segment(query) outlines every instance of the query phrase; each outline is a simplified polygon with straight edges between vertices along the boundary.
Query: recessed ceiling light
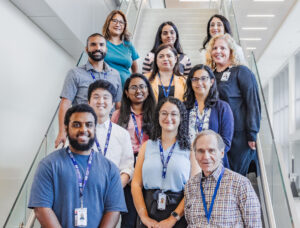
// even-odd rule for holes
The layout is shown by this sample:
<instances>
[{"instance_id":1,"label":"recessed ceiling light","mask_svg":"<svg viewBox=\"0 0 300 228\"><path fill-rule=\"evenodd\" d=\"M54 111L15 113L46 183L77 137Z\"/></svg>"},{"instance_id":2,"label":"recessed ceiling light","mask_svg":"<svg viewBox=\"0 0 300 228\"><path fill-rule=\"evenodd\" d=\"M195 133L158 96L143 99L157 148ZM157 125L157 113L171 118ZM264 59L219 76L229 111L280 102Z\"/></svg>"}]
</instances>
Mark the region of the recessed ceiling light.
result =
<instances>
[{"instance_id":1,"label":"recessed ceiling light","mask_svg":"<svg viewBox=\"0 0 300 228\"><path fill-rule=\"evenodd\" d=\"M252 0L255 2L282 2L285 0Z\"/></svg>"},{"instance_id":2,"label":"recessed ceiling light","mask_svg":"<svg viewBox=\"0 0 300 228\"><path fill-rule=\"evenodd\" d=\"M255 50L257 48L255 47L248 47L245 49L250 50Z\"/></svg>"},{"instance_id":3,"label":"recessed ceiling light","mask_svg":"<svg viewBox=\"0 0 300 228\"><path fill-rule=\"evenodd\" d=\"M270 18L271 17L275 17L275 15L273 14L260 14L262 15L256 14L248 14L247 17L266 17Z\"/></svg>"},{"instance_id":4,"label":"recessed ceiling light","mask_svg":"<svg viewBox=\"0 0 300 228\"><path fill-rule=\"evenodd\" d=\"M242 27L243 30L266 30L269 28L265 27Z\"/></svg>"},{"instance_id":5,"label":"recessed ceiling light","mask_svg":"<svg viewBox=\"0 0 300 228\"><path fill-rule=\"evenodd\" d=\"M210 2L210 0L178 0L181 2ZM217 0L211 0L214 2L219 1Z\"/></svg>"},{"instance_id":6,"label":"recessed ceiling light","mask_svg":"<svg viewBox=\"0 0 300 228\"><path fill-rule=\"evenodd\" d=\"M259 41L263 39L260 38L240 38L241 41Z\"/></svg>"}]
</instances>

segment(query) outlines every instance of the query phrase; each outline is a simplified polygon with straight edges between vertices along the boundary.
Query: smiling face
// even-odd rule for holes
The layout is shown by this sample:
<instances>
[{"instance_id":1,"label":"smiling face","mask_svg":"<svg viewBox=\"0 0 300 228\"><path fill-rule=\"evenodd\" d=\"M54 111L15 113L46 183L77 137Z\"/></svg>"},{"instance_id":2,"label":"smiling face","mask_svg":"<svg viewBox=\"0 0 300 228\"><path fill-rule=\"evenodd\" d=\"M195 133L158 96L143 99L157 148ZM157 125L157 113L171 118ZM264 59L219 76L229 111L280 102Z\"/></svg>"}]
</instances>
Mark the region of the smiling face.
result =
<instances>
[{"instance_id":1,"label":"smiling face","mask_svg":"<svg viewBox=\"0 0 300 228\"><path fill-rule=\"evenodd\" d=\"M165 102L160 109L159 114L159 123L163 131L170 132L177 132L180 122L180 112L178 108L175 104L169 102Z\"/></svg>"},{"instance_id":2,"label":"smiling face","mask_svg":"<svg viewBox=\"0 0 300 228\"><path fill-rule=\"evenodd\" d=\"M226 66L231 64L230 56L231 58L231 52L228 44L224 39L220 39L218 38L215 42L212 49L211 54L212 58L216 65Z\"/></svg>"},{"instance_id":3,"label":"smiling face","mask_svg":"<svg viewBox=\"0 0 300 228\"><path fill-rule=\"evenodd\" d=\"M198 163L204 173L205 177L211 175L216 168L220 165L224 156L224 152L219 150L218 147L218 143L216 137L212 135L204 135L199 138L198 138L196 143L195 146L195 156Z\"/></svg>"},{"instance_id":4,"label":"smiling face","mask_svg":"<svg viewBox=\"0 0 300 228\"><path fill-rule=\"evenodd\" d=\"M78 113L73 113L70 118L70 121L66 129L69 142L72 152L74 152L74 149L79 152L80 151L84 151L88 150L93 146L95 138L95 121L94 117L91 113L85 112L76 112Z\"/></svg>"},{"instance_id":5,"label":"smiling face","mask_svg":"<svg viewBox=\"0 0 300 228\"><path fill-rule=\"evenodd\" d=\"M140 104L144 102L147 98L149 94L147 85L143 79L138 77L131 79L128 89L129 90L125 90L125 92L126 96L130 99L133 104Z\"/></svg>"},{"instance_id":6,"label":"smiling face","mask_svg":"<svg viewBox=\"0 0 300 228\"><path fill-rule=\"evenodd\" d=\"M175 42L177 38L176 33L176 32L172 26L167 24L168 25L165 25L162 29L161 36L161 40L163 44L169 44L174 45Z\"/></svg>"},{"instance_id":7,"label":"smiling face","mask_svg":"<svg viewBox=\"0 0 300 228\"><path fill-rule=\"evenodd\" d=\"M210 79L209 75L207 71L203 69L202 69L195 71L195 72L192 78L191 79L192 88L194 92L195 96L198 96L206 98L214 82L214 79Z\"/></svg>"},{"instance_id":8,"label":"smiling face","mask_svg":"<svg viewBox=\"0 0 300 228\"><path fill-rule=\"evenodd\" d=\"M91 97L89 101L89 105L93 108L97 115L99 121L104 119L109 118L109 115L114 105L113 98L110 92L107 90L101 88L97 88L99 89L96 89L92 92Z\"/></svg>"},{"instance_id":9,"label":"smiling face","mask_svg":"<svg viewBox=\"0 0 300 228\"><path fill-rule=\"evenodd\" d=\"M218 35L223 35L225 32L224 24L223 23L218 17L214 17L211 21L209 27L209 32L212 37L214 37Z\"/></svg>"},{"instance_id":10,"label":"smiling face","mask_svg":"<svg viewBox=\"0 0 300 228\"><path fill-rule=\"evenodd\" d=\"M88 43L86 49L87 54L88 52L89 60L90 60L98 62L103 60L106 54L107 49L106 44L106 39L100 36L89 37Z\"/></svg>"},{"instance_id":11,"label":"smiling face","mask_svg":"<svg viewBox=\"0 0 300 228\"><path fill-rule=\"evenodd\" d=\"M120 36L123 34L125 27L125 23L126 23L123 17L119 14L115 14L110 22L108 29L111 36Z\"/></svg>"},{"instance_id":12,"label":"smiling face","mask_svg":"<svg viewBox=\"0 0 300 228\"><path fill-rule=\"evenodd\" d=\"M177 58L173 52L170 48L164 48L166 49L162 49L157 55L157 60L156 58L157 64L157 66L160 71L173 71L175 65L177 60Z\"/></svg>"}]
</instances>

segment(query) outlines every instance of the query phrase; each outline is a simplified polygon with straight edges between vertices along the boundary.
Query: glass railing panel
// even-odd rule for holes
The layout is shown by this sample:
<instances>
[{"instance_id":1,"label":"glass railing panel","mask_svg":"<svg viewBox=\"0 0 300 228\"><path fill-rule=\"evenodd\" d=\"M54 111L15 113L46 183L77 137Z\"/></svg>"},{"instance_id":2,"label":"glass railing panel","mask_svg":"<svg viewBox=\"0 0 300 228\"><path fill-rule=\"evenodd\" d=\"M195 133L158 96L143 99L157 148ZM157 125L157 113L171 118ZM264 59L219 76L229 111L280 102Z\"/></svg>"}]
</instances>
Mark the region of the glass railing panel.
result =
<instances>
[{"instance_id":1,"label":"glass railing panel","mask_svg":"<svg viewBox=\"0 0 300 228\"><path fill-rule=\"evenodd\" d=\"M276 144L275 143L269 117L265 100L258 71L256 65L255 59L252 53L252 58L250 62L250 67L252 71L255 75L258 83L259 88L259 92L261 103L262 116L261 123L260 134L259 134L262 152L267 178L267 182L270 193L273 209L274 216L276 223L276 227L286 227L286 228L294 226L290 207L286 187L290 187L285 185L282 167L280 166L282 165L278 154L279 152Z\"/></svg>"},{"instance_id":2,"label":"glass railing panel","mask_svg":"<svg viewBox=\"0 0 300 228\"><path fill-rule=\"evenodd\" d=\"M4 226L6 228L12 228L21 227L21 224L26 224L29 215L31 210L27 209L28 202L30 194L30 190L32 182L34 177L35 171L40 160L44 158L47 150L47 142L46 137L45 137L42 142L38 152L30 168L30 170L26 177L26 181L24 181L23 185L22 185L19 193L11 211L10 210L9 216Z\"/></svg>"},{"instance_id":3,"label":"glass railing panel","mask_svg":"<svg viewBox=\"0 0 300 228\"><path fill-rule=\"evenodd\" d=\"M5 228L11 228L20 227L21 224L25 224L32 210L28 209L27 208L32 181L37 167L40 161L47 155L55 150L54 145L55 139L58 133L58 117L57 113L58 111L58 107L53 117L47 130L44 138L40 146L31 165L14 203L7 219L4 225ZM87 60L87 54L83 53L78 61L77 66L85 64Z\"/></svg>"},{"instance_id":4,"label":"glass railing panel","mask_svg":"<svg viewBox=\"0 0 300 228\"><path fill-rule=\"evenodd\" d=\"M128 7L129 3L130 0L122 0L122 1L120 5L119 10L120 10L125 13Z\"/></svg>"},{"instance_id":5,"label":"glass railing panel","mask_svg":"<svg viewBox=\"0 0 300 228\"><path fill-rule=\"evenodd\" d=\"M126 13L128 24L128 28L129 32L133 35L134 31L137 21L139 9L142 2L142 0L130 0L129 8L128 8Z\"/></svg>"}]
</instances>

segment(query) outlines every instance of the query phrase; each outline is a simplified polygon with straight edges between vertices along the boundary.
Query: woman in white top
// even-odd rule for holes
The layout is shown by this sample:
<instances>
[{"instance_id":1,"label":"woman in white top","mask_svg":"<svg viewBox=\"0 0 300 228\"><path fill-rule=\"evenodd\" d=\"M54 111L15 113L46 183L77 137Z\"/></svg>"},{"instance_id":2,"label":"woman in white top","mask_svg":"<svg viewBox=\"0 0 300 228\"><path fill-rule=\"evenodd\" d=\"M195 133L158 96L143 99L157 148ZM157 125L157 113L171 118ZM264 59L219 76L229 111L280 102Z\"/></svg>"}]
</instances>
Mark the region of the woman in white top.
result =
<instances>
[{"instance_id":1,"label":"woman in white top","mask_svg":"<svg viewBox=\"0 0 300 228\"><path fill-rule=\"evenodd\" d=\"M208 42L214 37L218 35L221 35L228 34L232 36L232 32L229 21L228 22L227 18L221 15L218 14L214 14L209 20L207 26L207 35L203 42L203 46L200 50L200 57L201 55L200 62L202 64L206 64L206 50ZM243 65L247 65L242 48L236 43L234 44L236 45L237 57L239 58L239 62Z\"/></svg>"}]
</instances>

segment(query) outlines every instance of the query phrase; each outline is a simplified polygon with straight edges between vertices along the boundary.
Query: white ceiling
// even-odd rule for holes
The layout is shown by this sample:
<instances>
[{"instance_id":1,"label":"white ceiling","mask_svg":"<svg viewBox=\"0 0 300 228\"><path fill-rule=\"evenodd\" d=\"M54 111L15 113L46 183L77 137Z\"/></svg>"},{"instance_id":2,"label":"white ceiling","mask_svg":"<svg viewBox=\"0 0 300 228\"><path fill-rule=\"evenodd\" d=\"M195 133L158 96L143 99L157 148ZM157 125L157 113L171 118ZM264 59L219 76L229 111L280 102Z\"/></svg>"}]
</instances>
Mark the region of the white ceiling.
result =
<instances>
[{"instance_id":1,"label":"white ceiling","mask_svg":"<svg viewBox=\"0 0 300 228\"><path fill-rule=\"evenodd\" d=\"M233 0L234 7L238 25L240 38L261 38L261 41L240 41L245 51L247 47L256 47L254 53L257 59L259 59L264 51L271 41L279 29L292 8L296 2L296 0L285 0L281 2L268 1L266 2L256 2L252 0ZM247 17L248 14L272 14L276 16L269 18L263 18ZM267 27L267 30L243 30L242 27Z\"/></svg>"},{"instance_id":2,"label":"white ceiling","mask_svg":"<svg viewBox=\"0 0 300 228\"><path fill-rule=\"evenodd\" d=\"M244 47L246 57L253 51L258 60L262 54L269 44L281 26L287 16L297 1L298 0L285 0L278 2L273 1L269 1L257 2L253 0L232 0L234 8L235 15L237 19L237 24L240 38L262 38L258 41L241 41L241 45ZM207 2L196 2L195 0L191 1L170 0L166 0L167 8L177 8L181 7L188 8L195 8L197 7L202 8L203 6L207 6L210 4ZM246 16L249 14L274 14L275 16L271 18L251 18ZM242 27L267 27L267 30L242 30ZM254 47L257 49L249 51L246 50L247 47ZM224 0L225 2L229 2L228 0Z\"/></svg>"}]
</instances>

